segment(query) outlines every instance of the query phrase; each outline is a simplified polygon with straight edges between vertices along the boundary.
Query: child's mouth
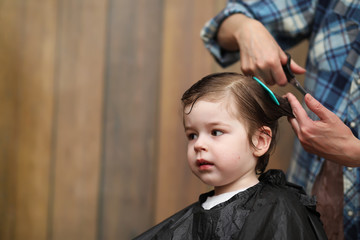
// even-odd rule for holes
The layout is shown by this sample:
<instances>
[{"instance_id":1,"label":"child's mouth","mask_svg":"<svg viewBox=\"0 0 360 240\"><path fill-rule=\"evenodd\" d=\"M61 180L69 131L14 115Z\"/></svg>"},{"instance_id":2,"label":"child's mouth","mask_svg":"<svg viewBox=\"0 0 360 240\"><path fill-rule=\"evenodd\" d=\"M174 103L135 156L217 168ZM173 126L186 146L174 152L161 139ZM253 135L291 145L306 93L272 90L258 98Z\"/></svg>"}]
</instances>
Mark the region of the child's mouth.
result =
<instances>
[{"instance_id":1,"label":"child's mouth","mask_svg":"<svg viewBox=\"0 0 360 240\"><path fill-rule=\"evenodd\" d=\"M206 170L212 167L213 165L214 167L214 164L208 161L202 159L198 159L196 162L197 165L200 170Z\"/></svg>"}]
</instances>

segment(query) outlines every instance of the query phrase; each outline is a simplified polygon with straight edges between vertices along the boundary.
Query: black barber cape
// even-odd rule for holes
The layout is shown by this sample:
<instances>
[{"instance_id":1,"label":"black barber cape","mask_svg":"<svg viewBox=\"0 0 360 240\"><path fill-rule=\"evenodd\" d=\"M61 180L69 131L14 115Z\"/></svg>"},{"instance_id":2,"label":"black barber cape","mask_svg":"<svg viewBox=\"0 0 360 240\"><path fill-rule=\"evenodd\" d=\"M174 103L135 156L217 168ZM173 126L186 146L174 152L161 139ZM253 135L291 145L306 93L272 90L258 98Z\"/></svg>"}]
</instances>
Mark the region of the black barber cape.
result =
<instances>
[{"instance_id":1,"label":"black barber cape","mask_svg":"<svg viewBox=\"0 0 360 240\"><path fill-rule=\"evenodd\" d=\"M204 210L201 205L208 197L214 195L213 191L201 195L199 201L187 207L155 226L136 238L136 240L143 239L182 239L243 239L247 240L254 239L289 239L293 240L300 239L327 239L318 215L315 209L315 200L306 195L302 188L286 181L284 173L280 170L270 170L259 177L259 183L252 187L244 191L237 194L227 201L215 206L209 210Z\"/></svg>"}]
</instances>

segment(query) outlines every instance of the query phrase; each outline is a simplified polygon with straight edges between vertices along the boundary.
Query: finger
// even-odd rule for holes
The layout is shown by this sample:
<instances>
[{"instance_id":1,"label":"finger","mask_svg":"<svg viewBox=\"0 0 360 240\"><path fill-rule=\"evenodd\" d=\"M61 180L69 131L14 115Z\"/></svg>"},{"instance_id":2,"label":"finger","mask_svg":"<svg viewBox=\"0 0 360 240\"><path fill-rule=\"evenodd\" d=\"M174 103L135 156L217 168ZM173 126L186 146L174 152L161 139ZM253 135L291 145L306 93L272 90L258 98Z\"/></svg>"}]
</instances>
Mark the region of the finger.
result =
<instances>
[{"instance_id":1,"label":"finger","mask_svg":"<svg viewBox=\"0 0 360 240\"><path fill-rule=\"evenodd\" d=\"M288 57L284 51L280 48L279 47L280 51L280 57L281 65L285 65L287 63Z\"/></svg>"},{"instance_id":2,"label":"finger","mask_svg":"<svg viewBox=\"0 0 360 240\"><path fill-rule=\"evenodd\" d=\"M333 114L331 111L326 108L319 102L313 97L309 94L306 94L304 98L305 102L309 109L317 115L321 120L325 120L331 118Z\"/></svg>"},{"instance_id":3,"label":"finger","mask_svg":"<svg viewBox=\"0 0 360 240\"><path fill-rule=\"evenodd\" d=\"M290 64L290 68L294 74L303 74L307 71L299 65L292 59Z\"/></svg>"},{"instance_id":4,"label":"finger","mask_svg":"<svg viewBox=\"0 0 360 240\"><path fill-rule=\"evenodd\" d=\"M300 127L298 122L296 118L292 118L288 117L288 120L291 125L293 130L298 137L300 132Z\"/></svg>"},{"instance_id":5,"label":"finger","mask_svg":"<svg viewBox=\"0 0 360 240\"><path fill-rule=\"evenodd\" d=\"M305 110L301 105L300 103L294 95L290 93L287 93L286 96L292 108L293 113L297 120L300 126L307 124L311 120L308 116Z\"/></svg>"},{"instance_id":6,"label":"finger","mask_svg":"<svg viewBox=\"0 0 360 240\"><path fill-rule=\"evenodd\" d=\"M257 76L255 72L253 70L255 69L255 65L253 59L254 58L249 57L249 56L244 49L243 51L240 51L240 68L242 73L246 75L253 75Z\"/></svg>"},{"instance_id":7,"label":"finger","mask_svg":"<svg viewBox=\"0 0 360 240\"><path fill-rule=\"evenodd\" d=\"M274 79L272 78L271 73L270 71L266 69L256 68L253 72L255 75L256 76L266 83L266 85L274 85L275 83Z\"/></svg>"},{"instance_id":8,"label":"finger","mask_svg":"<svg viewBox=\"0 0 360 240\"><path fill-rule=\"evenodd\" d=\"M245 65L241 65L240 69L241 71L244 75L248 75L250 76L252 75L257 76L257 74L252 71L254 70L250 70L252 69L246 65L244 66Z\"/></svg>"},{"instance_id":9,"label":"finger","mask_svg":"<svg viewBox=\"0 0 360 240\"><path fill-rule=\"evenodd\" d=\"M287 83L287 79L282 67L282 66L279 61L279 64L271 70L271 75L273 80L274 78L274 82L281 86L285 86Z\"/></svg>"},{"instance_id":10,"label":"finger","mask_svg":"<svg viewBox=\"0 0 360 240\"><path fill-rule=\"evenodd\" d=\"M303 68L298 64L293 60L295 59L291 59L290 65L290 69L291 69L293 73L298 74L302 74L306 72L306 69ZM281 62L282 65L286 65L287 63L288 57L285 52L281 50L280 54Z\"/></svg>"},{"instance_id":11,"label":"finger","mask_svg":"<svg viewBox=\"0 0 360 240\"><path fill-rule=\"evenodd\" d=\"M281 86L285 86L287 83L287 79L282 66L286 64L288 58L284 51L279 47L279 54L280 62L275 65L271 70L272 77L277 84Z\"/></svg>"},{"instance_id":12,"label":"finger","mask_svg":"<svg viewBox=\"0 0 360 240\"><path fill-rule=\"evenodd\" d=\"M275 84L276 83L273 78L271 72L266 72L268 73L263 72L258 74L263 78L266 84L271 86Z\"/></svg>"}]
</instances>

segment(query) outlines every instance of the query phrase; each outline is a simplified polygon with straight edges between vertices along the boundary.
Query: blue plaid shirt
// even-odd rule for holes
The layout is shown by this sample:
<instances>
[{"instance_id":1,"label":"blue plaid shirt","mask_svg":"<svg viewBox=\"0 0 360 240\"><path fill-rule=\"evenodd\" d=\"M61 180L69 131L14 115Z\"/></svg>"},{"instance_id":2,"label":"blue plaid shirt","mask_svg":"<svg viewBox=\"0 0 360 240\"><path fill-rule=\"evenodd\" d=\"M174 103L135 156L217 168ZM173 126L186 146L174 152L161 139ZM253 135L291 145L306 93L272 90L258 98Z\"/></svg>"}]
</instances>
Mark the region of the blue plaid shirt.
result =
<instances>
[{"instance_id":1,"label":"blue plaid shirt","mask_svg":"<svg viewBox=\"0 0 360 240\"><path fill-rule=\"evenodd\" d=\"M261 21L272 34L282 48L286 50L305 39L309 39L309 51L306 66L307 71L305 81L305 88L325 106L339 116L350 128L356 137L359 137L360 122L360 34L359 30L360 16L360 1L350 0L312 0L263 0L261 1L251 1L246 3L241 1L228 1L226 8L208 22L202 30L201 35L206 47L221 66L225 67L239 60L239 53L227 51L219 46L216 40L217 30L224 19L233 13L242 13L249 17ZM346 239L360 239L360 218L359 214L360 200L360 168L351 168L343 167L344 193L344 233ZM296 138L294 152L288 173L289 181L302 185L310 195L314 181L320 170L324 159L306 152ZM309 116L316 120L314 114L308 111Z\"/></svg>"}]
</instances>

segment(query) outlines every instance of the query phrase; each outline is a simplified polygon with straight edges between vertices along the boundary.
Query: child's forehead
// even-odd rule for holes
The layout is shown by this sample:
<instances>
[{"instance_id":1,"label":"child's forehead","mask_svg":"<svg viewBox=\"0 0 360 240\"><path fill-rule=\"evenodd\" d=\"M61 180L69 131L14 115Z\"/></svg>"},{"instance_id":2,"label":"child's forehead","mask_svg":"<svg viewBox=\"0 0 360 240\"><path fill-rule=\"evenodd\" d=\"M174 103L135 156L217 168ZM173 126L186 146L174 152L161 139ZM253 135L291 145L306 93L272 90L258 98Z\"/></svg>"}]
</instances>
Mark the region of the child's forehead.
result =
<instances>
[{"instance_id":1,"label":"child's forehead","mask_svg":"<svg viewBox=\"0 0 360 240\"><path fill-rule=\"evenodd\" d=\"M233 115L237 117L241 116L241 113L239 107L238 107L234 97L230 94L227 95L219 96L218 97L210 95L208 98L204 98L203 101L207 101L215 103L217 103L223 108L231 115Z\"/></svg>"},{"instance_id":2,"label":"child's forehead","mask_svg":"<svg viewBox=\"0 0 360 240\"><path fill-rule=\"evenodd\" d=\"M188 115L185 113L190 113L191 116L191 111L200 107L204 107L204 104L200 104L205 102L211 103L215 103L214 107L208 108L209 111L213 112L213 113L226 111L231 117L236 119L243 123L244 123L240 109L237 105L235 101L232 97L228 95L228 96L217 97L211 96L204 97L197 99L197 101L185 107L184 110L185 115L183 116Z\"/></svg>"}]
</instances>

